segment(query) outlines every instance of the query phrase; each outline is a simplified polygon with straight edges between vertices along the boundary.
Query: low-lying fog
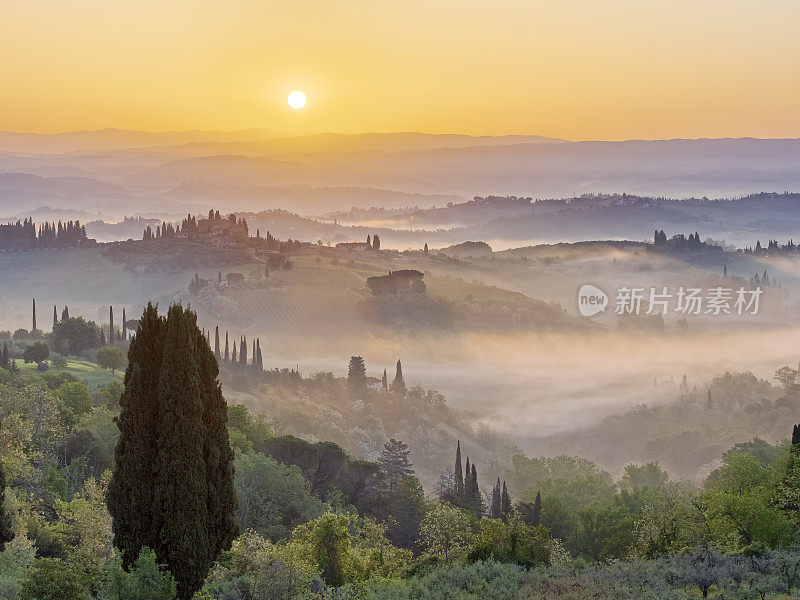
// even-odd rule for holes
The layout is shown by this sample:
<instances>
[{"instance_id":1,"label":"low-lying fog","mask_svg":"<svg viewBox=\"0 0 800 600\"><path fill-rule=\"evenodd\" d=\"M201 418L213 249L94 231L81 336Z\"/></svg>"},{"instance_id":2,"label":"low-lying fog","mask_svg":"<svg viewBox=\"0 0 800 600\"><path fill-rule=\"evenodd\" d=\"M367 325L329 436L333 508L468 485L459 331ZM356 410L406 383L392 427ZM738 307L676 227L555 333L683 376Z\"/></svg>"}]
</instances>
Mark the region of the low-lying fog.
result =
<instances>
[{"instance_id":1,"label":"low-lying fog","mask_svg":"<svg viewBox=\"0 0 800 600\"><path fill-rule=\"evenodd\" d=\"M401 358L407 383L437 389L445 394L450 405L475 411L495 427L509 433L524 450L534 453L546 451L539 442L546 436L590 426L609 414L620 413L639 404L653 405L674 399L674 394L663 395L652 388L654 378L661 382L672 378L677 385L685 373L690 389L695 385L702 395L709 379L726 371L751 371L759 377L771 380L776 367L797 364L800 357L797 342L800 332L797 327L770 330L741 328L732 323L729 331L687 333L678 335L603 333L596 334L520 335L510 336L466 335L455 338L379 340L361 347L369 375L380 377L385 367L392 379L395 359ZM326 369L343 376L347 357L306 354L300 363L303 374ZM281 366L292 366L284 356L268 358Z\"/></svg>"}]
</instances>

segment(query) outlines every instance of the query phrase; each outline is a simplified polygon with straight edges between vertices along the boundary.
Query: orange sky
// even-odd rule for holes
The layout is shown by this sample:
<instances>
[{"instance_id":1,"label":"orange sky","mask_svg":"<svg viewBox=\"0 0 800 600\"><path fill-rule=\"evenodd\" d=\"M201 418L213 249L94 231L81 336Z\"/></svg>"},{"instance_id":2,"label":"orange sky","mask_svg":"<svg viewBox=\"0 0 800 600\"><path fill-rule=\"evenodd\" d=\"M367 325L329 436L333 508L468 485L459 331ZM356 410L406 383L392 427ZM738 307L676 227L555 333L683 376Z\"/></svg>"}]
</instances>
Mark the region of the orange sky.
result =
<instances>
[{"instance_id":1,"label":"orange sky","mask_svg":"<svg viewBox=\"0 0 800 600\"><path fill-rule=\"evenodd\" d=\"M112 127L152 130L265 128L286 132L425 131L481 134L532 133L575 139L604 139L735 136L800 137L800 42L795 31L800 21L800 3L795 0L534 0L297 0L280 2L256 0L11 0L3 4L0 26L0 129L45 132ZM308 108L294 112L286 106L286 94L296 88L308 93Z\"/></svg>"}]
</instances>

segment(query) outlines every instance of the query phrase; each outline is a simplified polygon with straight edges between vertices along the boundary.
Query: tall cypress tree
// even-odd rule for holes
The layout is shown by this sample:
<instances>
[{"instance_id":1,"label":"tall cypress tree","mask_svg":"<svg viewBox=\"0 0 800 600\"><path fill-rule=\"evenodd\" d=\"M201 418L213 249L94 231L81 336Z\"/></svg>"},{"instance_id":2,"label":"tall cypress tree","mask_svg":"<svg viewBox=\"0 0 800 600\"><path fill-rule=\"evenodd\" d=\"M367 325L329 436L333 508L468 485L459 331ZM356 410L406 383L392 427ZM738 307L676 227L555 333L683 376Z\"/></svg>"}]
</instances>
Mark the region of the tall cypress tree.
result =
<instances>
[{"instance_id":1,"label":"tall cypress tree","mask_svg":"<svg viewBox=\"0 0 800 600\"><path fill-rule=\"evenodd\" d=\"M506 481L503 481L501 497L501 518L505 521L510 514L512 509L511 504L511 499L507 489Z\"/></svg>"},{"instance_id":2,"label":"tall cypress tree","mask_svg":"<svg viewBox=\"0 0 800 600\"><path fill-rule=\"evenodd\" d=\"M199 344L200 387L203 410L204 439L203 454L206 470L207 502L209 525L209 541L213 556L211 563L221 551L229 549L233 540L239 532L235 514L237 504L233 473L234 454L229 444L227 425L227 407L218 378L219 370L217 359L208 345ZM185 311L193 320L197 317L192 313Z\"/></svg>"},{"instance_id":3,"label":"tall cypress tree","mask_svg":"<svg viewBox=\"0 0 800 600\"><path fill-rule=\"evenodd\" d=\"M534 504L532 518L533 522L533 526L537 526L540 524L541 514L541 507L542 509L541 500L541 494L538 490L537 493Z\"/></svg>"},{"instance_id":4,"label":"tall cypress tree","mask_svg":"<svg viewBox=\"0 0 800 600\"><path fill-rule=\"evenodd\" d=\"M58 321L57 310L56 305L54 305L53 312L53 330L55 331L56 327L57 329Z\"/></svg>"},{"instance_id":5,"label":"tall cypress tree","mask_svg":"<svg viewBox=\"0 0 800 600\"><path fill-rule=\"evenodd\" d=\"M114 323L113 310L113 306L109 306L109 330L108 343L112 345L115 341Z\"/></svg>"},{"instance_id":6,"label":"tall cypress tree","mask_svg":"<svg viewBox=\"0 0 800 600\"><path fill-rule=\"evenodd\" d=\"M499 477L498 478L496 484L493 489L491 508L490 516L494 519L500 518L501 514L501 483Z\"/></svg>"},{"instance_id":7,"label":"tall cypress tree","mask_svg":"<svg viewBox=\"0 0 800 600\"><path fill-rule=\"evenodd\" d=\"M467 506L472 495L471 463L467 454L465 467L464 486L463 494L464 506Z\"/></svg>"},{"instance_id":8,"label":"tall cypress tree","mask_svg":"<svg viewBox=\"0 0 800 600\"><path fill-rule=\"evenodd\" d=\"M219 361L221 357L220 350L220 344L219 327L218 324L215 328L214 354L217 360Z\"/></svg>"},{"instance_id":9,"label":"tall cypress tree","mask_svg":"<svg viewBox=\"0 0 800 600\"><path fill-rule=\"evenodd\" d=\"M400 396L404 397L406 393L406 387L403 376L402 369L401 361L398 359L396 366L396 374L394 379L391 385L391 391L396 394Z\"/></svg>"},{"instance_id":10,"label":"tall cypress tree","mask_svg":"<svg viewBox=\"0 0 800 600\"><path fill-rule=\"evenodd\" d=\"M233 485L232 452L228 443L226 405L217 379L218 367L212 351L196 323L196 314L177 305L171 307L166 318L159 317L155 308L148 304L130 348L119 426L121 434L116 451L116 467L108 493L108 506L113 518L114 544L122 550L124 565L130 566L143 546L154 547L159 562L166 564L178 583L179 598L187 600L200 588L207 573L220 551L229 547L237 531L234 516L236 501Z\"/></svg>"},{"instance_id":11,"label":"tall cypress tree","mask_svg":"<svg viewBox=\"0 0 800 600\"><path fill-rule=\"evenodd\" d=\"M248 357L247 349L247 345L246 336L243 335L241 339L239 351L239 362L244 365L248 364L247 363L247 355Z\"/></svg>"},{"instance_id":12,"label":"tall cypress tree","mask_svg":"<svg viewBox=\"0 0 800 600\"><path fill-rule=\"evenodd\" d=\"M37 329L36 314L36 307L35 298L33 298L32 303L32 331L36 331Z\"/></svg>"},{"instance_id":13,"label":"tall cypress tree","mask_svg":"<svg viewBox=\"0 0 800 600\"><path fill-rule=\"evenodd\" d=\"M230 358L229 345L228 333L226 330L225 335L225 341L224 358L224 362L228 362Z\"/></svg>"},{"instance_id":14,"label":"tall cypress tree","mask_svg":"<svg viewBox=\"0 0 800 600\"><path fill-rule=\"evenodd\" d=\"M122 321L121 327L122 331L122 340L125 341L127 340L127 335L126 314L126 310L123 306Z\"/></svg>"},{"instance_id":15,"label":"tall cypress tree","mask_svg":"<svg viewBox=\"0 0 800 600\"><path fill-rule=\"evenodd\" d=\"M158 417L158 384L161 370L164 321L158 314L155 306L149 304L145 309L136 333L131 342L128 355L129 364L124 377L125 390L120 399L121 413L118 419L120 435L115 451L115 469L109 487L107 498L108 507L113 519L114 545L123 550L123 564L127 568L135 562L143 546L155 547L153 524L153 492L155 485L154 466L157 448L155 443Z\"/></svg>"},{"instance_id":16,"label":"tall cypress tree","mask_svg":"<svg viewBox=\"0 0 800 600\"><path fill-rule=\"evenodd\" d=\"M181 598L188 598L199 589L206 574L211 565L212 545L209 535L210 523L207 499L208 490L204 457L203 397L201 390L199 356L203 353L205 336L199 332L180 306L174 304L168 311L163 339L163 357L158 386L159 410L156 441L157 453L154 465L155 479L153 502L153 529L159 533L154 545L159 561L167 564L177 583Z\"/></svg>"},{"instance_id":17,"label":"tall cypress tree","mask_svg":"<svg viewBox=\"0 0 800 600\"><path fill-rule=\"evenodd\" d=\"M476 516L480 517L483 512L483 504L478 483L477 471L474 461L471 468L471 495L469 499L470 502L468 506L473 510Z\"/></svg>"},{"instance_id":18,"label":"tall cypress tree","mask_svg":"<svg viewBox=\"0 0 800 600\"><path fill-rule=\"evenodd\" d=\"M460 439L457 443L457 448L454 469L454 491L457 496L462 496L464 491L464 477L462 469L460 443Z\"/></svg>"},{"instance_id":19,"label":"tall cypress tree","mask_svg":"<svg viewBox=\"0 0 800 600\"><path fill-rule=\"evenodd\" d=\"M237 349L236 342L234 339L232 351L231 360L232 364L237 362Z\"/></svg>"},{"instance_id":20,"label":"tall cypress tree","mask_svg":"<svg viewBox=\"0 0 800 600\"><path fill-rule=\"evenodd\" d=\"M64 309L62 310L62 314L61 318L62 320L66 320L70 318L68 306L65 305Z\"/></svg>"}]
</instances>

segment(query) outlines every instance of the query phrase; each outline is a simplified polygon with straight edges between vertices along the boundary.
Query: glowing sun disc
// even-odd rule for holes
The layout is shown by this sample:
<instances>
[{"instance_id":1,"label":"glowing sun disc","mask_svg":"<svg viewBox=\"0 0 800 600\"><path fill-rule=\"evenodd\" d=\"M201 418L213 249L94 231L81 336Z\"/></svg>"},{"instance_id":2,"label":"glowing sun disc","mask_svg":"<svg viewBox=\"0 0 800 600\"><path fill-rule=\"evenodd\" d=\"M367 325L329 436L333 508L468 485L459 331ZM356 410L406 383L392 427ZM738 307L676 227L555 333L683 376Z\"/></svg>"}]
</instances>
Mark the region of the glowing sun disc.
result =
<instances>
[{"instance_id":1,"label":"glowing sun disc","mask_svg":"<svg viewBox=\"0 0 800 600\"><path fill-rule=\"evenodd\" d=\"M295 109L299 109L303 108L306 104L306 95L302 91L296 90L291 92L288 96L288 103L291 108Z\"/></svg>"}]
</instances>

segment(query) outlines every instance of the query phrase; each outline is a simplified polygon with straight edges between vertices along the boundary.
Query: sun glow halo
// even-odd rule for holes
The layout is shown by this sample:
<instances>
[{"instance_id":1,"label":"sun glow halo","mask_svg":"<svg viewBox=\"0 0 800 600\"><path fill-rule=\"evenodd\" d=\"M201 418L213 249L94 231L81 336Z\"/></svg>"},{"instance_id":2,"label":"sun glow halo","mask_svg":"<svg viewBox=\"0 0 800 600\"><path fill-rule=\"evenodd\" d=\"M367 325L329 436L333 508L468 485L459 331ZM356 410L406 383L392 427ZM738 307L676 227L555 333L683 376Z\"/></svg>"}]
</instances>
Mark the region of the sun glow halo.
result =
<instances>
[{"instance_id":1,"label":"sun glow halo","mask_svg":"<svg viewBox=\"0 0 800 600\"><path fill-rule=\"evenodd\" d=\"M306 96L304 92L297 90L291 92L288 96L288 103L291 108L298 110L302 108L306 105Z\"/></svg>"}]
</instances>

